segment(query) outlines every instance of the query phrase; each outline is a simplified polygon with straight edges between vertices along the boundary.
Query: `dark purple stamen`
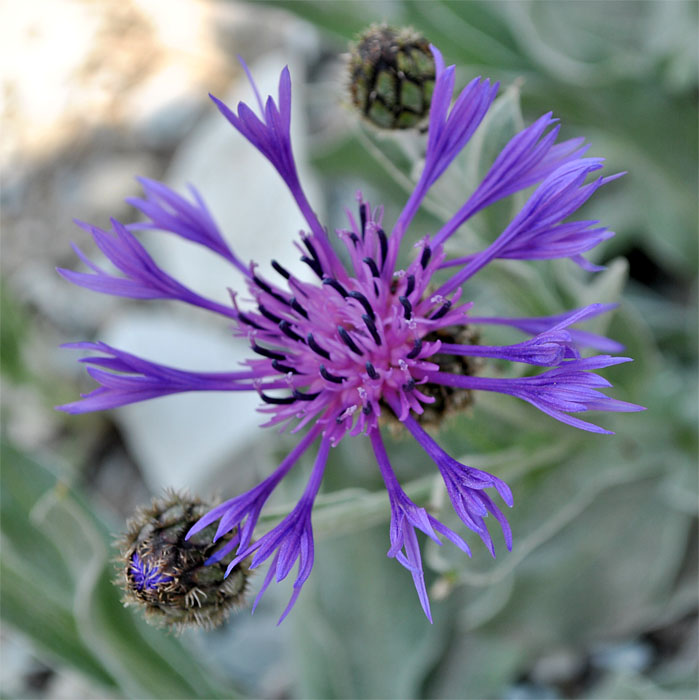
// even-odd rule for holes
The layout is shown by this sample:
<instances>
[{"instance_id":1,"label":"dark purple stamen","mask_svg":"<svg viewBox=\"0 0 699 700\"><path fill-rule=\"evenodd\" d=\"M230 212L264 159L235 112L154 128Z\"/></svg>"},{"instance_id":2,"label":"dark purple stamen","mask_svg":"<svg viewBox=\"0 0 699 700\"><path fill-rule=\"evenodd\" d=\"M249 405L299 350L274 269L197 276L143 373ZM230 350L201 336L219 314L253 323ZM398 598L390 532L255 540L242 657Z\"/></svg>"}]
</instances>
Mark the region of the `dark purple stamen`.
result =
<instances>
[{"instance_id":1,"label":"dark purple stamen","mask_svg":"<svg viewBox=\"0 0 699 700\"><path fill-rule=\"evenodd\" d=\"M418 356L420 352L422 347L422 343L421 339L417 339L414 341L414 345L411 351L405 356L409 359L413 359Z\"/></svg>"},{"instance_id":2,"label":"dark purple stamen","mask_svg":"<svg viewBox=\"0 0 699 700\"><path fill-rule=\"evenodd\" d=\"M320 263L320 260L318 256L317 252L315 248L308 237L304 237L303 242L313 259Z\"/></svg>"},{"instance_id":3,"label":"dark purple stamen","mask_svg":"<svg viewBox=\"0 0 699 700\"><path fill-rule=\"evenodd\" d=\"M366 297L360 292L351 291L348 296L360 302L369 317L373 320L375 319L375 313L370 303Z\"/></svg>"},{"instance_id":4,"label":"dark purple stamen","mask_svg":"<svg viewBox=\"0 0 699 700\"><path fill-rule=\"evenodd\" d=\"M326 359L330 360L330 354L316 342L311 332L307 337L308 345L315 353Z\"/></svg>"},{"instance_id":5,"label":"dark purple stamen","mask_svg":"<svg viewBox=\"0 0 699 700\"><path fill-rule=\"evenodd\" d=\"M404 311L404 317L407 321L412 317L412 305L410 301L404 296L399 296L399 301L403 307Z\"/></svg>"},{"instance_id":6,"label":"dark purple stamen","mask_svg":"<svg viewBox=\"0 0 699 700\"><path fill-rule=\"evenodd\" d=\"M275 260L271 260L271 264L275 271L285 278L285 279L289 279L291 275L284 267Z\"/></svg>"},{"instance_id":7,"label":"dark purple stamen","mask_svg":"<svg viewBox=\"0 0 699 700\"><path fill-rule=\"evenodd\" d=\"M365 366L368 374L370 378L375 380L379 378L379 376L375 368L371 362L367 362Z\"/></svg>"},{"instance_id":8,"label":"dark purple stamen","mask_svg":"<svg viewBox=\"0 0 699 700\"><path fill-rule=\"evenodd\" d=\"M337 280L330 278L326 278L321 282L325 285L330 286L338 292L343 298L347 298L348 294L346 290Z\"/></svg>"},{"instance_id":9,"label":"dark purple stamen","mask_svg":"<svg viewBox=\"0 0 699 700\"><path fill-rule=\"evenodd\" d=\"M380 228L376 231L379 238L381 255L381 268L383 269L384 264L387 256L388 248L388 242L387 237L383 229Z\"/></svg>"},{"instance_id":10,"label":"dark purple stamen","mask_svg":"<svg viewBox=\"0 0 699 700\"><path fill-rule=\"evenodd\" d=\"M289 306L290 305L290 301L285 297L283 295L272 290L269 293L271 296L281 303L287 306Z\"/></svg>"},{"instance_id":11,"label":"dark purple stamen","mask_svg":"<svg viewBox=\"0 0 699 700\"><path fill-rule=\"evenodd\" d=\"M303 338L293 331L290 324L287 320L282 320L279 324L280 330L288 337L293 340L303 342Z\"/></svg>"},{"instance_id":12,"label":"dark purple stamen","mask_svg":"<svg viewBox=\"0 0 699 700\"><path fill-rule=\"evenodd\" d=\"M380 277L380 273L375 261L369 257L365 257L363 260L364 263L368 265L371 271L373 277L378 278Z\"/></svg>"},{"instance_id":13,"label":"dark purple stamen","mask_svg":"<svg viewBox=\"0 0 699 700\"><path fill-rule=\"evenodd\" d=\"M301 306L296 297L292 297L290 301L291 308L295 310L299 314L308 320L308 314L305 309Z\"/></svg>"},{"instance_id":14,"label":"dark purple stamen","mask_svg":"<svg viewBox=\"0 0 699 700\"><path fill-rule=\"evenodd\" d=\"M281 364L278 360L274 359L271 364L274 369L281 373L286 374L290 372L293 374L300 374L295 368L285 365Z\"/></svg>"},{"instance_id":15,"label":"dark purple stamen","mask_svg":"<svg viewBox=\"0 0 699 700\"><path fill-rule=\"evenodd\" d=\"M322 266L316 250L309 238L303 238L303 242L312 257L310 259L305 256L300 258L305 262L311 266L314 271L322 278L323 274Z\"/></svg>"},{"instance_id":16,"label":"dark purple stamen","mask_svg":"<svg viewBox=\"0 0 699 700\"><path fill-rule=\"evenodd\" d=\"M329 381L333 383L340 384L345 381L345 377L336 376L328 372L328 371L322 363L319 368L320 373L322 377Z\"/></svg>"},{"instance_id":17,"label":"dark purple stamen","mask_svg":"<svg viewBox=\"0 0 699 700\"><path fill-rule=\"evenodd\" d=\"M301 261L307 264L315 273L318 277L322 279L323 275L322 267L319 262L308 257L308 256L301 256Z\"/></svg>"},{"instance_id":18,"label":"dark purple stamen","mask_svg":"<svg viewBox=\"0 0 699 700\"><path fill-rule=\"evenodd\" d=\"M277 292L267 283L258 277L253 275L253 280L259 288L285 305L289 305L289 301L283 296Z\"/></svg>"},{"instance_id":19,"label":"dark purple stamen","mask_svg":"<svg viewBox=\"0 0 699 700\"><path fill-rule=\"evenodd\" d=\"M238 319L244 323L253 327L259 330L266 330L261 326L243 313L238 313Z\"/></svg>"},{"instance_id":20,"label":"dark purple stamen","mask_svg":"<svg viewBox=\"0 0 699 700\"><path fill-rule=\"evenodd\" d=\"M359 238L355 233L351 232L349 235L351 240L352 240L355 247L359 244Z\"/></svg>"},{"instance_id":21,"label":"dark purple stamen","mask_svg":"<svg viewBox=\"0 0 699 700\"><path fill-rule=\"evenodd\" d=\"M372 319L367 315L363 313L362 319L370 332L377 346L381 346L382 342L377 329L376 325Z\"/></svg>"},{"instance_id":22,"label":"dark purple stamen","mask_svg":"<svg viewBox=\"0 0 699 700\"><path fill-rule=\"evenodd\" d=\"M364 239L366 226L367 216L367 204L360 204L359 209L361 228L362 239Z\"/></svg>"},{"instance_id":23,"label":"dark purple stamen","mask_svg":"<svg viewBox=\"0 0 699 700\"><path fill-rule=\"evenodd\" d=\"M359 355L363 355L362 350L358 347L349 334L342 326L338 326L338 332L341 338L350 350Z\"/></svg>"},{"instance_id":24,"label":"dark purple stamen","mask_svg":"<svg viewBox=\"0 0 699 700\"><path fill-rule=\"evenodd\" d=\"M300 390L294 389L293 394L294 398L303 401L311 401L318 397L321 392L309 393L301 392Z\"/></svg>"},{"instance_id":25,"label":"dark purple stamen","mask_svg":"<svg viewBox=\"0 0 699 700\"><path fill-rule=\"evenodd\" d=\"M322 278L323 267L319 256L314 246L311 242L310 238L304 238L303 240L304 244L308 250L312 258L315 262L320 272L319 276Z\"/></svg>"},{"instance_id":26,"label":"dark purple stamen","mask_svg":"<svg viewBox=\"0 0 699 700\"><path fill-rule=\"evenodd\" d=\"M258 304L258 309L261 314L270 321L276 325L280 323L282 319L269 311L262 304Z\"/></svg>"},{"instance_id":27,"label":"dark purple stamen","mask_svg":"<svg viewBox=\"0 0 699 700\"><path fill-rule=\"evenodd\" d=\"M448 300L444 302L444 303L436 313L431 316L431 320L437 320L443 317L449 310L451 306L452 302Z\"/></svg>"},{"instance_id":28,"label":"dark purple stamen","mask_svg":"<svg viewBox=\"0 0 699 700\"><path fill-rule=\"evenodd\" d=\"M425 246L423 249L420 261L420 264L424 271L427 266L431 257L432 252L430 246Z\"/></svg>"},{"instance_id":29,"label":"dark purple stamen","mask_svg":"<svg viewBox=\"0 0 699 700\"><path fill-rule=\"evenodd\" d=\"M402 387L404 391L412 391L414 390L416 385L414 380L410 379L409 381L402 385L404 386Z\"/></svg>"},{"instance_id":30,"label":"dark purple stamen","mask_svg":"<svg viewBox=\"0 0 699 700\"><path fill-rule=\"evenodd\" d=\"M262 400L266 403L276 405L286 405L293 404L296 400L293 396L287 397L274 397L267 395L263 392L260 391L259 394Z\"/></svg>"},{"instance_id":31,"label":"dark purple stamen","mask_svg":"<svg viewBox=\"0 0 699 700\"><path fill-rule=\"evenodd\" d=\"M365 415L369 415L373 412L372 404L368 403L369 404L364 405L362 410Z\"/></svg>"},{"instance_id":32,"label":"dark purple stamen","mask_svg":"<svg viewBox=\"0 0 699 700\"><path fill-rule=\"evenodd\" d=\"M283 354L275 352L266 348L260 346L253 342L251 347L254 352L265 357L276 360L286 360L286 356Z\"/></svg>"},{"instance_id":33,"label":"dark purple stamen","mask_svg":"<svg viewBox=\"0 0 699 700\"><path fill-rule=\"evenodd\" d=\"M269 284L262 280L258 277L255 274L252 279L257 286L264 291L272 295L272 289Z\"/></svg>"},{"instance_id":34,"label":"dark purple stamen","mask_svg":"<svg viewBox=\"0 0 699 700\"><path fill-rule=\"evenodd\" d=\"M415 287L415 278L412 274L407 276L407 284L405 294L406 297L410 296L410 294L414 291Z\"/></svg>"}]
</instances>

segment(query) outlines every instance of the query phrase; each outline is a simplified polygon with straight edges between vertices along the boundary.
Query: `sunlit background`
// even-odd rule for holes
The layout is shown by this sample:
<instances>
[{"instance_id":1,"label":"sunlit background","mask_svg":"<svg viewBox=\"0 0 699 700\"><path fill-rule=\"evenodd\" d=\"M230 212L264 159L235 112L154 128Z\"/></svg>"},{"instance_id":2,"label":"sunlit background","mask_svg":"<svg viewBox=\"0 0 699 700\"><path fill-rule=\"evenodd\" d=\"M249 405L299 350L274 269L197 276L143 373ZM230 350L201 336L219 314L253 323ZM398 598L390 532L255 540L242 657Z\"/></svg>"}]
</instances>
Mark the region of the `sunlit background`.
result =
<instances>
[{"instance_id":1,"label":"sunlit background","mask_svg":"<svg viewBox=\"0 0 699 700\"><path fill-rule=\"evenodd\" d=\"M190 0L6 0L0 4L0 50L2 57L2 611L0 696L12 698L649 698L697 697L697 4L693 2L569 2L347 1L209 2ZM256 397L188 395L165 398L103 414L67 416L52 409L91 388L75 351L57 349L64 342L96 338L167 364L211 371L230 368L247 355L224 324L166 302L132 302L75 289L55 273L56 266L79 267L69 242L95 252L74 218L107 227L110 215L129 222L135 216L123 199L140 194L136 174L163 180L173 187L196 184L239 256L296 265L292 237L303 225L275 171L215 112L208 91L232 103L252 97L235 55L249 62L263 93L274 92L280 69L288 63L293 83L292 137L302 179L322 221L338 227L358 188L395 218L413 175L402 150L358 120L349 108L344 67L348 43L364 26L380 20L414 27L440 48L462 86L476 74L501 80L500 121L489 126L495 145L549 109L562 120L562 137L585 136L612 171L629 172L596 196L585 212L618 233L591 256L607 270L590 276L566 261L536 264L497 262L465 291L483 309L514 315L545 315L593 302L621 302L613 316L589 328L624 342L635 363L604 372L615 385L615 397L647 405L647 413L598 417L616 436L581 434L508 397L484 397L439 436L454 456L508 480L515 495L513 553L500 544L496 562L476 545L473 558L425 544L425 562L436 624L425 621L407 571L388 558L388 507L370 451L361 439L334 450L323 493L329 495L313 523L318 541L315 570L291 616L279 627L274 626L291 590L286 584L270 588L254 617L244 608L219 630L172 636L146 626L133 611L123 609L113 584L112 540L134 508L170 485L214 498L230 498L268 474L293 441L257 427ZM222 302L242 280L207 253L158 233L143 237L162 265L176 277ZM445 505L431 466L397 436L391 450L400 478L435 512ZM446 177L411 235L435 230L441 211L454 211L469 192L456 171ZM469 252L495 237L509 211L499 210L457 235L451 249ZM281 509L299 495L308 464L284 487L276 503Z\"/></svg>"}]
</instances>

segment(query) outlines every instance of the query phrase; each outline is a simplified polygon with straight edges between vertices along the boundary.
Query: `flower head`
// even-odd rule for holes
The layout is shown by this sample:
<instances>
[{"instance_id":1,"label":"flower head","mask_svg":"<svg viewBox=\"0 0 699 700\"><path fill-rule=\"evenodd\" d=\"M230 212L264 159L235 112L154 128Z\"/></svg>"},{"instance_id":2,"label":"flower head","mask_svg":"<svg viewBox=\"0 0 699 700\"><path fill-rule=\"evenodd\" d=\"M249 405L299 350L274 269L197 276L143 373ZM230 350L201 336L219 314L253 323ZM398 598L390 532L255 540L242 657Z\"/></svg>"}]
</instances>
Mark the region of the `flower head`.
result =
<instances>
[{"instance_id":1,"label":"flower head","mask_svg":"<svg viewBox=\"0 0 699 700\"><path fill-rule=\"evenodd\" d=\"M212 543L213 526L186 541L185 536L208 510L209 506L198 499L168 491L162 498L154 499L150 506L140 508L127 525L127 531L120 539L121 565L118 582L123 588L125 604L142 608L148 621L155 625L179 629L194 625L210 628L221 624L232 610L243 600L249 574L247 562L240 560L231 565L234 556L231 551L240 541L237 530L231 530L218 544Z\"/></svg>"},{"instance_id":2,"label":"flower head","mask_svg":"<svg viewBox=\"0 0 699 700\"><path fill-rule=\"evenodd\" d=\"M383 211L357 195L358 216L348 213L347 227L337 231L342 256L313 212L299 181L290 142L291 86L288 69L282 70L278 99L262 100L255 88L260 115L241 102L236 113L213 97L224 116L279 172L309 225L296 246L315 279L301 280L273 259L269 277L252 264L245 267L230 249L198 193L192 189L193 203L153 181L143 180L146 198L130 200L149 219L141 224L125 226L114 220L111 231L87 227L121 275L107 273L80 255L93 273L60 272L73 282L100 292L132 297L177 299L234 320L235 333L250 340L251 356L244 369L227 373L189 372L153 363L98 342L72 346L100 353L84 359L99 387L79 401L60 407L73 413L104 409L181 391L257 391L268 424L307 431L274 473L257 486L210 511L188 532L191 539L218 520L214 541L237 532L209 563L235 552L228 569L252 556L251 569L272 560L258 600L273 578L283 580L298 561L293 596L282 618L289 612L311 571L314 557L311 512L331 448L348 436L367 435L389 494L391 517L389 554L410 571L426 616L430 614L416 530L440 543L442 536L470 555L467 542L406 496L395 476L381 438L382 415L401 422L438 469L456 513L466 527L477 534L494 556L494 545L484 519L490 514L500 525L508 550L512 545L511 530L493 495L512 507L511 490L497 477L461 464L445 452L423 429L420 418L442 392L495 391L522 399L557 420L587 431L608 432L573 415L591 410L634 411L641 407L608 398L598 390L610 385L593 371L628 360L604 355L581 359L582 345L614 353L620 347L611 340L570 327L611 308L597 303L559 316L522 319L479 317L462 297L462 284L496 258L538 259L568 257L585 266L581 254L612 234L592 220L568 221L577 209L613 177L587 179L602 167L601 159L584 157L587 148L580 139L556 143L558 129L549 113L519 133L506 145L479 186L454 216L436 233L419 240L413 260L400 267L398 262L402 239L426 194L470 139L490 107L498 86L475 78L454 98L454 66L446 67L439 51L431 46L436 68L423 171L401 214L392 226L385 225ZM180 284L157 266L132 233L139 227L168 231L211 249L243 273L254 304L247 309L215 303ZM467 258L448 260L443 244L464 221L496 201L531 186L535 189L522 209L486 249ZM253 534L261 512L272 491L317 439L320 445L308 484L296 508L276 527L254 542ZM523 331L530 338L510 346L477 345L464 329L475 324L505 324ZM480 358L493 358L547 368L539 374L513 379L474 376ZM133 580L144 589L161 581L146 561L132 561ZM455 266L454 273L435 289L434 273Z\"/></svg>"}]
</instances>

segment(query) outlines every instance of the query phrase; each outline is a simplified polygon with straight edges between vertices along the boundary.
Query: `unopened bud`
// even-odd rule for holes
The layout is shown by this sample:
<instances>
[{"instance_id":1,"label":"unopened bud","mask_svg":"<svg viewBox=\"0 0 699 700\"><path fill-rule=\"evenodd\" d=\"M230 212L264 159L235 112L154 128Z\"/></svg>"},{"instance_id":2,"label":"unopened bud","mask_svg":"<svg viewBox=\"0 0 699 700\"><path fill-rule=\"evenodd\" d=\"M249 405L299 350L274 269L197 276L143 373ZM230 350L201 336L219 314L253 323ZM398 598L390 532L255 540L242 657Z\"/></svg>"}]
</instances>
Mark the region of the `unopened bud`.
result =
<instances>
[{"instance_id":1,"label":"unopened bud","mask_svg":"<svg viewBox=\"0 0 699 700\"><path fill-rule=\"evenodd\" d=\"M163 498L153 500L150 507L143 507L127 522L127 531L120 540L121 558L121 570L118 582L124 591L123 602L127 605L135 605L143 610L147 621L157 626L179 629L191 625L212 628L222 623L233 608L242 602L249 575L247 564L241 561L225 578L227 566L235 556L235 547L231 546L221 559L207 565L208 560L224 550L238 534L235 529L212 544L216 528L213 524L186 540L186 536L191 527L210 510L210 506L196 498L168 491Z\"/></svg>"},{"instance_id":2,"label":"unopened bud","mask_svg":"<svg viewBox=\"0 0 699 700\"><path fill-rule=\"evenodd\" d=\"M419 126L428 115L434 86L435 74L435 63L427 40L410 28L395 29L386 25L373 25L360 35L351 50L349 66L351 99L353 103L372 124L383 129L409 129Z\"/></svg>"}]
</instances>

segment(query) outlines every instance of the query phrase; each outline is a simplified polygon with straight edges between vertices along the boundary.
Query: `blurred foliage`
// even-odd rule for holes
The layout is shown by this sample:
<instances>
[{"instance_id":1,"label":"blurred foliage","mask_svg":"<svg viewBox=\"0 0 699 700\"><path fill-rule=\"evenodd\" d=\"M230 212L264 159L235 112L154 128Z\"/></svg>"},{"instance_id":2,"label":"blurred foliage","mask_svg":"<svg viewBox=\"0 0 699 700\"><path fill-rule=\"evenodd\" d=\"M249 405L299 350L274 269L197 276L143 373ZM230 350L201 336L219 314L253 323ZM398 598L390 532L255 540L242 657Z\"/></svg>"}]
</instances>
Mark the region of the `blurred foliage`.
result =
<instances>
[{"instance_id":1,"label":"blurred foliage","mask_svg":"<svg viewBox=\"0 0 699 700\"><path fill-rule=\"evenodd\" d=\"M27 370L23 357L22 349L26 338L25 317L22 309L4 283L0 287L0 317L3 321L0 325L0 355L2 359L2 369L3 375L12 380L19 383L27 378Z\"/></svg>"},{"instance_id":2,"label":"blurred foliage","mask_svg":"<svg viewBox=\"0 0 699 700\"><path fill-rule=\"evenodd\" d=\"M608 158L608 171L629 170L629 175L600 192L585 212L618 231L593 257L608 268L594 277L565 261L532 264L509 261L489 265L465 291L483 314L547 315L593 302L622 302L618 311L585 326L623 342L634 363L608 369L615 396L649 406L645 414L600 416L599 423L618 432L615 437L582 434L509 397L480 396L472 409L443 428L439 441L465 463L494 472L512 485L516 505L509 514L516 546L509 555L497 539L498 560L492 560L471 536L475 556L470 561L452 546L422 545L436 624L425 623L408 572L388 558L387 499L365 441L345 441L335 450L313 518L318 542L315 570L283 632L271 626L279 611L261 606L253 621L266 629L259 653L239 619L232 620L230 636L181 641L149 628L123 609L112 584L108 530L103 515L56 471L8 446L2 451L2 619L30 640L41 657L78 670L109 694L135 697L234 697L242 686L255 698L268 692L259 679L272 660L293 675L294 695L305 698L390 697L504 697L541 657L563 649L585 659L602 642L624 642L673 624L696 611L697 425L696 333L697 185L696 2L507 2L278 0L254 3L282 8L315 24L336 53L371 20L413 25L441 49L448 63L456 63L461 85L478 72L503 82L501 95L475 138L434 189L411 235L431 230L462 203L500 148L520 126L552 108L562 120L564 138L585 135L594 153ZM397 211L416 177L412 163L420 138L386 139L358 124L356 129L334 131L313 153L329 198L341 190L343 206L350 203L356 180L374 187L389 211ZM581 691L587 698L682 698L696 695L695 658L593 674ZM388 451L408 494L457 529L432 463L407 440L393 436ZM23 354L28 314L2 289L3 380L28 381ZM452 237L451 250L467 254L493 238L525 197L519 194L480 215ZM270 650L284 632L294 639L276 657ZM501 329L492 329L483 340L514 341ZM262 525L271 526L287 507L265 513Z\"/></svg>"}]
</instances>

